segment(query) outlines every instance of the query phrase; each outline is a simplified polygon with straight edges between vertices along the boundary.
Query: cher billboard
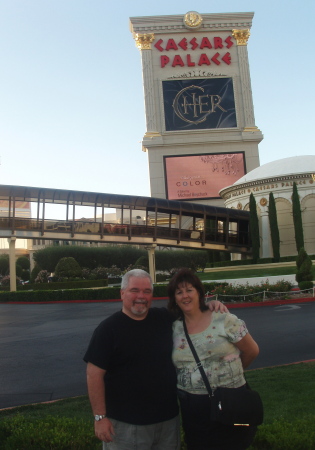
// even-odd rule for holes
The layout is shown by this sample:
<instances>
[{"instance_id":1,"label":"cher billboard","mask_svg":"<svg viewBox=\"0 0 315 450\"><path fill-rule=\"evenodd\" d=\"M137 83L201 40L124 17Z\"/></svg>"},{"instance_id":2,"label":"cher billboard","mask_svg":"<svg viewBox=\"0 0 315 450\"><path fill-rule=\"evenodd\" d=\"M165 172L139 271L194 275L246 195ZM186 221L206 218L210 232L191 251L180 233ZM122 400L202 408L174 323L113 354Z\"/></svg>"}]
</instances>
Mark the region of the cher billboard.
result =
<instances>
[{"instance_id":1,"label":"cher billboard","mask_svg":"<svg viewBox=\"0 0 315 450\"><path fill-rule=\"evenodd\" d=\"M219 191L224 188L233 184L246 173L244 152L237 152L233 153L228 153L206 154L178 156L164 156L164 165L166 185L166 195L169 200L194 200L201 199L220 198Z\"/></svg>"},{"instance_id":2,"label":"cher billboard","mask_svg":"<svg viewBox=\"0 0 315 450\"><path fill-rule=\"evenodd\" d=\"M233 83L232 78L209 78L205 79L171 80L162 81L165 123L165 131L189 131L207 129L214 129L235 128L237 125Z\"/></svg>"}]
</instances>

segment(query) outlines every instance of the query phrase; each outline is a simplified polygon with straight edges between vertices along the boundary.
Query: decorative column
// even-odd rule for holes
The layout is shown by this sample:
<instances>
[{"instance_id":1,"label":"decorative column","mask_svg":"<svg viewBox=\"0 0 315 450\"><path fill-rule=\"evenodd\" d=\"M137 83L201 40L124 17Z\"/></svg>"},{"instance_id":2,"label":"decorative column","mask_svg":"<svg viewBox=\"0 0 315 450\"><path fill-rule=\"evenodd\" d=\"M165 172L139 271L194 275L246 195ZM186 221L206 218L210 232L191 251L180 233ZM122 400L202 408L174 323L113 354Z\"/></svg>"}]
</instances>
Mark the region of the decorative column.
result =
<instances>
[{"instance_id":1,"label":"decorative column","mask_svg":"<svg viewBox=\"0 0 315 450\"><path fill-rule=\"evenodd\" d=\"M29 249L30 265L30 274L31 274L33 269L34 269L35 266L34 255L35 250L31 249Z\"/></svg>"},{"instance_id":2,"label":"decorative column","mask_svg":"<svg viewBox=\"0 0 315 450\"><path fill-rule=\"evenodd\" d=\"M251 85L248 57L247 47L247 43L250 35L250 29L232 29L232 34L235 39L237 43L237 48L239 61L240 75L243 102L244 112L244 116L245 124L244 131L257 131L258 129L255 125L254 111L253 104Z\"/></svg>"},{"instance_id":3,"label":"decorative column","mask_svg":"<svg viewBox=\"0 0 315 450\"><path fill-rule=\"evenodd\" d=\"M263 197L264 198L261 198L259 202L261 209L261 246L260 257L263 258L271 258L273 255L272 251L271 236L269 218L268 207L267 209L268 203L267 199Z\"/></svg>"},{"instance_id":4,"label":"decorative column","mask_svg":"<svg viewBox=\"0 0 315 450\"><path fill-rule=\"evenodd\" d=\"M155 261L155 251L156 245L151 245L144 248L148 251L149 267L149 272L154 284L156 282L156 278Z\"/></svg>"},{"instance_id":5,"label":"decorative column","mask_svg":"<svg viewBox=\"0 0 315 450\"><path fill-rule=\"evenodd\" d=\"M145 135L149 137L160 136L160 134L157 130L156 111L156 107L154 93L154 87L153 74L152 59L151 44L155 39L154 33L146 34L140 34L138 33L133 36L136 42L136 46L141 50L141 53L143 72L144 96L145 100L145 107L146 121L147 131Z\"/></svg>"},{"instance_id":6,"label":"decorative column","mask_svg":"<svg viewBox=\"0 0 315 450\"><path fill-rule=\"evenodd\" d=\"M9 248L9 260L10 280L10 291L15 291L17 290L16 283L16 267L15 248L16 238L17 237L13 236L10 238L8 238Z\"/></svg>"}]
</instances>

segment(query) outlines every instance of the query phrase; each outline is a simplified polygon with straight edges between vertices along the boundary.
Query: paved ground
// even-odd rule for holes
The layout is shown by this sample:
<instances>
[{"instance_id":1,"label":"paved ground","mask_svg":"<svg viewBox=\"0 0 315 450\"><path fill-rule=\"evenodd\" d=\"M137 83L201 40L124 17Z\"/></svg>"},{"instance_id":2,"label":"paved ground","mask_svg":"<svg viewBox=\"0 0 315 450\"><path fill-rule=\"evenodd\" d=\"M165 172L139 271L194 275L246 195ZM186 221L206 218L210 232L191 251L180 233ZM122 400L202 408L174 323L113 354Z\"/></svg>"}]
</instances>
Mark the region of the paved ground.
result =
<instances>
[{"instance_id":1,"label":"paved ground","mask_svg":"<svg viewBox=\"0 0 315 450\"><path fill-rule=\"evenodd\" d=\"M93 331L102 319L121 308L120 302L104 302L100 303L65 303L20 305L22 304L0 304L0 408L40 402L86 394L85 365L82 359ZM251 367L257 368L315 359L315 337L314 333L315 311L315 302L298 304L265 306L252 308L234 309L230 311L244 319L251 333L260 345L261 353ZM154 301L155 306L164 306L166 301Z\"/></svg>"}]
</instances>

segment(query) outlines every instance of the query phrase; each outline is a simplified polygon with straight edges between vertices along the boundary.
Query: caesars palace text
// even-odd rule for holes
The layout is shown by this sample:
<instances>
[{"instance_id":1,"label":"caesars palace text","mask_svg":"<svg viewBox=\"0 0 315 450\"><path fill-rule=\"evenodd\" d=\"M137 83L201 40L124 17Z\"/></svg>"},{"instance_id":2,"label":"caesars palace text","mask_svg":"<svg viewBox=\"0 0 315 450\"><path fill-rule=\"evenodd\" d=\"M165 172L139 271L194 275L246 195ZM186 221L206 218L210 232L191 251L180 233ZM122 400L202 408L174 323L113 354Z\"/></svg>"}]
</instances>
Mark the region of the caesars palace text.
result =
<instances>
[{"instance_id":1,"label":"caesars palace text","mask_svg":"<svg viewBox=\"0 0 315 450\"><path fill-rule=\"evenodd\" d=\"M233 46L232 37L228 36L224 41L221 37L213 37L211 43L208 37L201 38L200 42L194 37L188 41L187 38L183 38L177 43L171 38L167 40L165 47L163 45L163 39L160 39L153 45L159 52L175 50L176 52L179 48L185 51L190 50L194 51L198 49L202 50L205 49L214 49L214 50L226 48L228 49ZM204 53L198 56L196 56L189 54L185 55L185 58L177 54L172 59L172 67L180 66L183 67L186 65L189 67L194 67L197 63L199 66L206 65L210 65L212 61L217 65L221 65L221 61L228 65L231 65L231 54L228 52L223 54L223 56L218 52L211 55ZM167 55L161 55L160 60L161 68L165 67L171 62L171 58Z\"/></svg>"}]
</instances>

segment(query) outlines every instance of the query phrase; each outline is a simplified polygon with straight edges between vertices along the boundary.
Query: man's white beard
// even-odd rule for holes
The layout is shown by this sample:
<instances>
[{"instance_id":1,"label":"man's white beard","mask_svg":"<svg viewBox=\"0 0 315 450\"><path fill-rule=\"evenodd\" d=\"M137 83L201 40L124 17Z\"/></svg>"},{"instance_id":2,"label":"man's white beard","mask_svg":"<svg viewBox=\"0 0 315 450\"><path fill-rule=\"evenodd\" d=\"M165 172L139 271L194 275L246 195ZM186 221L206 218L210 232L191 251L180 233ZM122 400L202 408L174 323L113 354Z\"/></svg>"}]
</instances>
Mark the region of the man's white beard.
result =
<instances>
[{"instance_id":1,"label":"man's white beard","mask_svg":"<svg viewBox=\"0 0 315 450\"><path fill-rule=\"evenodd\" d=\"M132 306L131 309L132 313L136 315L142 315L147 312L148 308L148 306L147 302L137 302L136 305Z\"/></svg>"}]
</instances>

